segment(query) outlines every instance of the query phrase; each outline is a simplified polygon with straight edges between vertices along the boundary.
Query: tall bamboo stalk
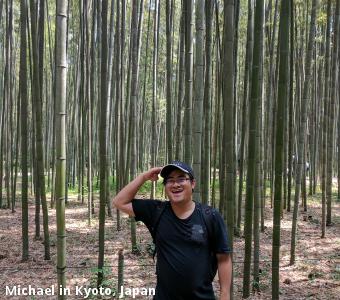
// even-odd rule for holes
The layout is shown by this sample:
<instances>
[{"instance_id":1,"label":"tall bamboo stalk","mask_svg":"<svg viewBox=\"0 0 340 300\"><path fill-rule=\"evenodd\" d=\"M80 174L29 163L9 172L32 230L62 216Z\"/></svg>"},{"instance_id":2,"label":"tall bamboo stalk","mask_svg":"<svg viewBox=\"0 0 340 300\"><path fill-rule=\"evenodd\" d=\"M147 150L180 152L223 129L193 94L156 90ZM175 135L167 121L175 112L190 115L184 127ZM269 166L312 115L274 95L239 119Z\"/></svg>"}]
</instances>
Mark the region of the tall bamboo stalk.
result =
<instances>
[{"instance_id":1,"label":"tall bamboo stalk","mask_svg":"<svg viewBox=\"0 0 340 300\"><path fill-rule=\"evenodd\" d=\"M68 0L58 0L56 8L56 35L57 37L55 46L56 48L56 77L56 113L55 119L56 121L56 159L56 180L55 187L56 203L57 225L57 265L58 287L66 288L66 242L65 219L66 171L66 91L67 69L66 40L67 42L67 12ZM58 298L59 300L66 299L66 295L59 293Z\"/></svg>"},{"instance_id":2,"label":"tall bamboo stalk","mask_svg":"<svg viewBox=\"0 0 340 300\"><path fill-rule=\"evenodd\" d=\"M28 218L28 131L27 129L28 125L27 116L28 112L27 81L27 53L26 49L27 45L26 33L27 9L27 5L25 0L21 0L20 3L20 74L19 72L20 80L20 96L21 104L20 102L21 124L21 157L22 179L22 195L21 193L22 201L22 260L24 261L28 259L29 253Z\"/></svg>"}]
</instances>

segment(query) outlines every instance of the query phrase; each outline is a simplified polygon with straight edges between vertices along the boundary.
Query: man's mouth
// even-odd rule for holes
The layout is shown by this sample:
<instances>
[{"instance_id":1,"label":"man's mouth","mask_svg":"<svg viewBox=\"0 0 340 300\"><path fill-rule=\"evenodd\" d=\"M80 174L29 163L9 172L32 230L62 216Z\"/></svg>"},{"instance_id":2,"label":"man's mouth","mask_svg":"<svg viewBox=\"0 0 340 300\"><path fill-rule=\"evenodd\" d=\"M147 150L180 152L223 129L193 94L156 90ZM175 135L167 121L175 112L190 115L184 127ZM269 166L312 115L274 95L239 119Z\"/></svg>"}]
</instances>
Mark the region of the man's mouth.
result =
<instances>
[{"instance_id":1,"label":"man's mouth","mask_svg":"<svg viewBox=\"0 0 340 300\"><path fill-rule=\"evenodd\" d=\"M181 190L175 190L177 191L172 191L173 194L179 194L183 191Z\"/></svg>"}]
</instances>

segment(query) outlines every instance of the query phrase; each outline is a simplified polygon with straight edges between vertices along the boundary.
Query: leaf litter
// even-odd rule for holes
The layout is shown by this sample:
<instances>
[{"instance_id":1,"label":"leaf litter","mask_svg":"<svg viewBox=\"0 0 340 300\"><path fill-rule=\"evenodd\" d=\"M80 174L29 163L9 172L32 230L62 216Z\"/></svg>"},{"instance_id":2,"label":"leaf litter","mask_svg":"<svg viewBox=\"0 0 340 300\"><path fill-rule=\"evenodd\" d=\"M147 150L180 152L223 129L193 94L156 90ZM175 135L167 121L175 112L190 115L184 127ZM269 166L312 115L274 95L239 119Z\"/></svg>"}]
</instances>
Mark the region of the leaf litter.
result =
<instances>
[{"instance_id":1,"label":"leaf litter","mask_svg":"<svg viewBox=\"0 0 340 300\"><path fill-rule=\"evenodd\" d=\"M294 300L301 299L340 299L340 202L334 202L332 209L333 225L326 228L326 237L321 240L321 206L313 200L306 213L300 208L298 227L298 238L296 252L296 264L289 266L290 254L291 219L292 213L285 212L281 224L280 283L280 299ZM57 292L52 296L6 296L6 286L10 288L16 286L42 288L57 287L56 258L57 247L55 210L49 208L49 220L51 261L44 260L43 240L34 238L35 231L34 216L35 212L34 201L29 199L29 259L25 262L21 261L22 242L21 237L21 208L18 200L15 214L8 209L0 209L0 300L11 299L15 300L28 299L57 299ZM113 291L110 295L90 296L86 299L118 299L121 290L117 288L118 268L118 251L124 248L124 287L128 288L151 289L155 287L156 278L154 262L152 258L152 239L143 223L137 222L137 240L140 246L138 255L132 253L130 239L130 220L126 215L122 215L122 230L117 232L115 212L112 217L106 216L105 239L105 252L104 287ZM98 199L95 200L95 213L90 226L88 225L86 204L81 205L76 198L70 198L66 210L67 260L67 287L71 290L66 299L84 299L85 295L76 294L76 288L95 288L97 276L98 242ZM272 211L268 204L265 210L265 230L260 237L260 276L259 291L253 291L249 299L271 299L271 262L272 240ZM234 237L234 299L242 299L244 240L240 237ZM217 297L219 292L217 275L213 284ZM134 299L152 299L152 296L136 295ZM41 214L41 234L43 238L42 218ZM125 299L132 299L132 296L125 296Z\"/></svg>"}]
</instances>

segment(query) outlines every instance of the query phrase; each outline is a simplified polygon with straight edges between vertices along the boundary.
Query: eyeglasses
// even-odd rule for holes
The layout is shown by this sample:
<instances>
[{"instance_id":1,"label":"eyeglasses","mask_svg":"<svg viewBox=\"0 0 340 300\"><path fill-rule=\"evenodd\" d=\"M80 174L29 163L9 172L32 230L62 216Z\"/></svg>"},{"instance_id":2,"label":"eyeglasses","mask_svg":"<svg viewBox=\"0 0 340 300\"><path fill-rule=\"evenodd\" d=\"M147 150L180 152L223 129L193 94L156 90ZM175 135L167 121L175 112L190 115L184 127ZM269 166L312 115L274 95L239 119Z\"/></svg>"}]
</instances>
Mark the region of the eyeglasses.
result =
<instances>
[{"instance_id":1,"label":"eyeglasses","mask_svg":"<svg viewBox=\"0 0 340 300\"><path fill-rule=\"evenodd\" d=\"M184 185L185 184L187 180L191 180L190 178L182 177L175 179L167 179L165 183L165 185L170 186L172 186L176 184L176 183L180 185Z\"/></svg>"}]
</instances>

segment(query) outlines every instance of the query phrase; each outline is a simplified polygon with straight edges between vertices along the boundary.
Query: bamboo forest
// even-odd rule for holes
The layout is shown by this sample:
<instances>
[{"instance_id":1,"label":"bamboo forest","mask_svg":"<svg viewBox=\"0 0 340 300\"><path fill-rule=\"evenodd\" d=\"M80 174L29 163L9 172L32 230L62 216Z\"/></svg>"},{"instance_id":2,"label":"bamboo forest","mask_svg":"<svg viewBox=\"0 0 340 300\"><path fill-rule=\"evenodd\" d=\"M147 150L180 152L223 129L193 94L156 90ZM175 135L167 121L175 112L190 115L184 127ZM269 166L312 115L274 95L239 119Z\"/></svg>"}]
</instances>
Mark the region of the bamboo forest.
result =
<instances>
[{"instance_id":1,"label":"bamboo forest","mask_svg":"<svg viewBox=\"0 0 340 300\"><path fill-rule=\"evenodd\" d=\"M159 273L151 229L142 222L117 209L114 199L122 189L141 174L155 167L161 167L178 160L192 167L195 179L171 180L174 185L195 183L195 189L190 189L195 205L207 205L220 215L231 250L232 272L226 298L222 292L223 275L219 269L212 282L213 293L217 299L340 299L340 122L339 109L340 87L340 0L0 0L0 187L0 299L164 299L157 295ZM148 180L141 184L135 199L167 199L167 181ZM171 291L176 297L170 299L210 299L214 298L177 297L176 291ZM205 225L209 243L209 226Z\"/></svg>"}]
</instances>

